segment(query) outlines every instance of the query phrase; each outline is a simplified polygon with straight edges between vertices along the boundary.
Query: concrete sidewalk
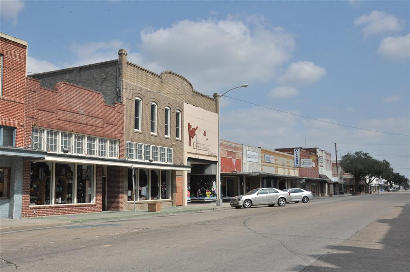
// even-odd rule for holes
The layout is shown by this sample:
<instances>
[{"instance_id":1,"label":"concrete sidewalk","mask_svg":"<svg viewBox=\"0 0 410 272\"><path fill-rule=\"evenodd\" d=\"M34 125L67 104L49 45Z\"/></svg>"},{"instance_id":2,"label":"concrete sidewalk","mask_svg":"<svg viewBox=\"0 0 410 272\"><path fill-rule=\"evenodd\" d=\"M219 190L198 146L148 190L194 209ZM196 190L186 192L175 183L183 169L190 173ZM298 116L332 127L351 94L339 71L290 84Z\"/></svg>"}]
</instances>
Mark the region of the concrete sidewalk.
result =
<instances>
[{"instance_id":1,"label":"concrete sidewalk","mask_svg":"<svg viewBox=\"0 0 410 272\"><path fill-rule=\"evenodd\" d=\"M16 219L0 219L0 234L10 232L21 231L31 229L78 224L101 222L110 222L130 220L137 218L160 216L166 216L183 213L188 213L204 211L212 211L230 208L228 201L221 206L217 206L213 203L190 204L187 206L176 206L162 208L160 212L149 212L145 210L127 211L106 211L93 213L66 215L51 216Z\"/></svg>"}]
</instances>

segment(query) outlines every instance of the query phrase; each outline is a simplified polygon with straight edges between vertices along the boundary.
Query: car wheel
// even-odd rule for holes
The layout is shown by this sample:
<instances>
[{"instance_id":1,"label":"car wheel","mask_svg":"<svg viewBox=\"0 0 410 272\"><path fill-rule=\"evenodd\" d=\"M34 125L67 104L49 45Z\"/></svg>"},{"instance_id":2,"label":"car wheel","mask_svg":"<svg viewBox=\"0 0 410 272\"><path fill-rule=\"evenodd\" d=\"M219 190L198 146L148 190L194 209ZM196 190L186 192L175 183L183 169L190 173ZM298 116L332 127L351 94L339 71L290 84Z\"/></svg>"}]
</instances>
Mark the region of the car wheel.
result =
<instances>
[{"instance_id":1,"label":"car wheel","mask_svg":"<svg viewBox=\"0 0 410 272\"><path fill-rule=\"evenodd\" d=\"M286 202L286 199L284 198L279 198L278 201L278 206L285 206Z\"/></svg>"},{"instance_id":2,"label":"car wheel","mask_svg":"<svg viewBox=\"0 0 410 272\"><path fill-rule=\"evenodd\" d=\"M252 201L248 199L244 201L243 206L245 208L250 208L252 205Z\"/></svg>"},{"instance_id":3,"label":"car wheel","mask_svg":"<svg viewBox=\"0 0 410 272\"><path fill-rule=\"evenodd\" d=\"M305 195L302 199L302 202L305 203L309 202L309 198L306 196Z\"/></svg>"}]
</instances>

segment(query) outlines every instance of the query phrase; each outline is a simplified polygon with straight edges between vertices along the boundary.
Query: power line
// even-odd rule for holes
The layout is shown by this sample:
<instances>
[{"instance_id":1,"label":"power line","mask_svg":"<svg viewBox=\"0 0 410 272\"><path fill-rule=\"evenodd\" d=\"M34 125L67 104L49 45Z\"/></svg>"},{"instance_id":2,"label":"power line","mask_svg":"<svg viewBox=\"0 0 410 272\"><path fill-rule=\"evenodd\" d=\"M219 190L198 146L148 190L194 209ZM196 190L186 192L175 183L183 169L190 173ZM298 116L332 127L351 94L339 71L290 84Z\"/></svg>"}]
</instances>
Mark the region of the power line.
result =
<instances>
[{"instance_id":1,"label":"power line","mask_svg":"<svg viewBox=\"0 0 410 272\"><path fill-rule=\"evenodd\" d=\"M403 136L410 137L410 134L406 134L393 132L389 132L380 130L369 129L350 125L343 124L338 122L330 121L312 117L305 116L300 114L284 110L279 109L271 106L264 105L249 101L229 96L226 95L227 98L238 101L243 103L248 104L259 107L262 107L273 111L287 114L299 117L299 118L307 120L313 120L324 123L335 125L340 127L344 127L359 130L384 134L399 136Z\"/></svg>"}]
</instances>

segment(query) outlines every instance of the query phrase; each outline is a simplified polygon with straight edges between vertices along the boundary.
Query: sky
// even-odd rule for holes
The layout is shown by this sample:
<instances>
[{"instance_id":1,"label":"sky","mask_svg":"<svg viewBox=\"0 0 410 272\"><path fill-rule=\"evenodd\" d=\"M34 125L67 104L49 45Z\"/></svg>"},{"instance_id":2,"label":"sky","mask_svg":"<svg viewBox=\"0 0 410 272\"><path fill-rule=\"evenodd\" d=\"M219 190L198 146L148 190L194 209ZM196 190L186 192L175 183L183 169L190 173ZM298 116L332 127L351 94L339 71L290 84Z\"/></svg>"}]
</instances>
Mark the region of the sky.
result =
<instances>
[{"instance_id":1,"label":"sky","mask_svg":"<svg viewBox=\"0 0 410 272\"><path fill-rule=\"evenodd\" d=\"M338 145L338 158L349 152L364 151L381 160L388 160L396 172L410 176L410 1L118 1L46 1L0 0L0 31L28 42L28 74L115 59L120 48L127 49L129 60L157 73L166 70L177 72L190 80L196 90L209 95L215 92L221 93L246 82L250 87L235 89L221 100L221 137L235 142L270 148L305 146L326 149L335 159L334 142Z\"/></svg>"}]
</instances>

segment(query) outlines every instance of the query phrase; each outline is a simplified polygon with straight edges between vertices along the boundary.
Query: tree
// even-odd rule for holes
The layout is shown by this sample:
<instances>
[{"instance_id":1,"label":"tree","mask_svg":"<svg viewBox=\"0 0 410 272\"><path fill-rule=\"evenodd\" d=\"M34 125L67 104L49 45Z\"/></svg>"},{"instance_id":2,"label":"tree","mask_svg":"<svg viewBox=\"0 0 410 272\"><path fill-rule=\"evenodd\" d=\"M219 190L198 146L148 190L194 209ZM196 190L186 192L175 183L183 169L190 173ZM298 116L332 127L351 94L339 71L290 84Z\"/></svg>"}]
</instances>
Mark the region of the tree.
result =
<instances>
[{"instance_id":1,"label":"tree","mask_svg":"<svg viewBox=\"0 0 410 272\"><path fill-rule=\"evenodd\" d=\"M353 154L349 153L343 156L341 162L341 167L347 172L351 173L354 177L354 192L359 192L360 181L365 180L366 177L371 177L370 181L369 181L368 185L377 177L381 176L385 167L390 166L390 164L386 161L388 163L381 162L375 159L368 154L362 151L358 151Z\"/></svg>"}]
</instances>

